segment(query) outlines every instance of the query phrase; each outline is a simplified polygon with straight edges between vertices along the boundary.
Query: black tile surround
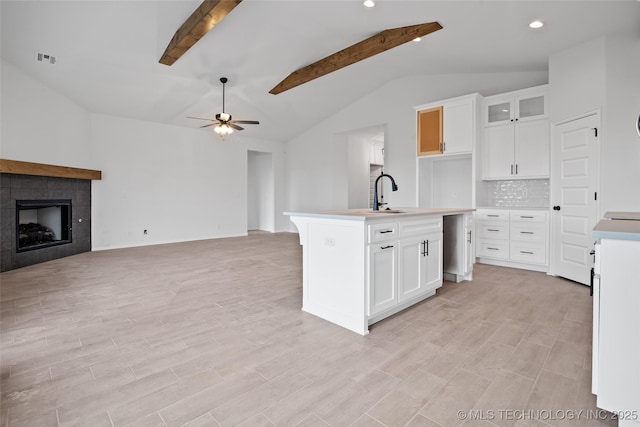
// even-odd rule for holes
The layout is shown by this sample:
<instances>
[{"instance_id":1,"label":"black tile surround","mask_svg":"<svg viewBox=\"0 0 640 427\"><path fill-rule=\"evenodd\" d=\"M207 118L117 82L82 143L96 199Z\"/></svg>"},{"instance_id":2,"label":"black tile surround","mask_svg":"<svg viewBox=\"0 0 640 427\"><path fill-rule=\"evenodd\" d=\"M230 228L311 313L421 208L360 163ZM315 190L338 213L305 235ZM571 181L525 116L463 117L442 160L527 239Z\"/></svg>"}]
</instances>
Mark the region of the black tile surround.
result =
<instances>
[{"instance_id":1,"label":"black tile surround","mask_svg":"<svg viewBox=\"0 0 640 427\"><path fill-rule=\"evenodd\" d=\"M91 180L85 179L64 178L0 173L0 268L2 272L85 252L91 251ZM45 200L48 199L72 199L72 239L71 243L24 252L16 253L16 200Z\"/></svg>"}]
</instances>

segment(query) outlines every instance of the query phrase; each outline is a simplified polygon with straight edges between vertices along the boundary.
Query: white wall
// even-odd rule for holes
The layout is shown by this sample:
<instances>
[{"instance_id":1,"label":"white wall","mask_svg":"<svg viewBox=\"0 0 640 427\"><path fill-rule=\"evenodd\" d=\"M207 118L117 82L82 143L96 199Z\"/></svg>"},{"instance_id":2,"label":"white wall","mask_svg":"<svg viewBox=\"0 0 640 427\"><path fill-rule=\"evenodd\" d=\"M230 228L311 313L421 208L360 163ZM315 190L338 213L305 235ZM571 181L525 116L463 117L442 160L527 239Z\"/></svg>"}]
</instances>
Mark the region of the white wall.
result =
<instances>
[{"instance_id":1,"label":"white wall","mask_svg":"<svg viewBox=\"0 0 640 427\"><path fill-rule=\"evenodd\" d=\"M103 180L93 182L92 227L93 249L99 249L247 235L248 192L247 151L259 146L262 151L273 150L279 167L284 164L282 144L263 141L246 141L236 134L224 141L211 132L103 115L93 115L91 122L93 151L103 173ZM282 210L284 190L280 190L274 204ZM281 220L274 225L278 231L284 227ZM281 186L283 181L276 177Z\"/></svg>"},{"instance_id":2,"label":"white wall","mask_svg":"<svg viewBox=\"0 0 640 427\"><path fill-rule=\"evenodd\" d=\"M222 142L210 133L141 121L94 114L91 121L93 151L103 173L101 181L94 181L92 188L92 234L93 248L98 249L242 235L246 233L247 196L246 148L231 142ZM149 234L142 234L145 228Z\"/></svg>"},{"instance_id":3,"label":"white wall","mask_svg":"<svg viewBox=\"0 0 640 427\"><path fill-rule=\"evenodd\" d=\"M601 187L603 211L640 211L640 192L637 188L640 184L640 136L636 133L634 125L640 112L640 34L610 36L606 40L606 108L604 116L605 125L604 134L605 147L602 160L603 169Z\"/></svg>"},{"instance_id":4,"label":"white wall","mask_svg":"<svg viewBox=\"0 0 640 427\"><path fill-rule=\"evenodd\" d=\"M27 75L11 64L2 59L0 76L1 101L0 130L0 158L90 169L96 169L91 150L89 124L89 114L75 103Z\"/></svg>"},{"instance_id":5,"label":"white wall","mask_svg":"<svg viewBox=\"0 0 640 427\"><path fill-rule=\"evenodd\" d=\"M274 219L274 196L275 192L274 183L273 157L271 153L267 153L255 151L248 151L247 155L248 173L248 207L247 211L248 219L248 230L261 230L273 232L275 230Z\"/></svg>"},{"instance_id":6,"label":"white wall","mask_svg":"<svg viewBox=\"0 0 640 427\"><path fill-rule=\"evenodd\" d=\"M416 206L415 146L416 130L414 106L475 92L485 96L503 92L547 83L547 72L530 72L526 73L505 73L414 76L393 81L325 120L287 143L288 210L342 209L348 207L348 188L347 135L352 130L385 125L385 171L394 177L399 187L397 192L385 191L389 204L397 206Z\"/></svg>"},{"instance_id":7,"label":"white wall","mask_svg":"<svg viewBox=\"0 0 640 427\"><path fill-rule=\"evenodd\" d=\"M237 133L223 142L211 132L90 113L3 60L2 65L2 91L1 158L102 170L103 180L92 182L92 246L94 250L211 238L245 235L247 231L247 150L253 150L273 153L274 185L273 211L275 232L288 228L288 219L282 215L286 196L284 143L247 138Z\"/></svg>"},{"instance_id":8,"label":"white wall","mask_svg":"<svg viewBox=\"0 0 640 427\"><path fill-rule=\"evenodd\" d=\"M557 123L602 108L605 102L606 85L605 78L605 42L603 37L577 46L571 49L554 54L549 59L549 76L548 97L549 115L551 123Z\"/></svg>"},{"instance_id":9,"label":"white wall","mask_svg":"<svg viewBox=\"0 0 640 427\"><path fill-rule=\"evenodd\" d=\"M602 111L600 190L600 214L609 211L640 211L640 193L637 188L640 183L640 138L635 132L633 125L640 111L640 41L638 33L612 35L587 42L551 56L549 62L549 101L551 122L556 123L598 109Z\"/></svg>"}]
</instances>

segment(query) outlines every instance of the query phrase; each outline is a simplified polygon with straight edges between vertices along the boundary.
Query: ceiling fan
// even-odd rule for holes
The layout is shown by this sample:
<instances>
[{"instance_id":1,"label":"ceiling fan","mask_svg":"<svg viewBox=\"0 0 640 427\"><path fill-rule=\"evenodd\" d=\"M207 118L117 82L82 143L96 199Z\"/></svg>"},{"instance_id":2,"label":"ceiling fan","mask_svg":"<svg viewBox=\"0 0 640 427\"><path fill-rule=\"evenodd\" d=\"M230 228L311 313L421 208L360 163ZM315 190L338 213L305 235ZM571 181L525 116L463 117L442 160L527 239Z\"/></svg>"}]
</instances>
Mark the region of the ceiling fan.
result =
<instances>
[{"instance_id":1,"label":"ceiling fan","mask_svg":"<svg viewBox=\"0 0 640 427\"><path fill-rule=\"evenodd\" d=\"M215 125L214 130L217 134L224 136L232 133L233 129L240 130L245 129L237 124L259 124L259 121L249 120L232 120L232 116L225 112L225 84L229 81L225 76L219 79L223 85L223 102L222 113L216 114L215 119L195 117L187 117L187 118L210 121L213 123L201 126L201 128L213 126Z\"/></svg>"}]
</instances>

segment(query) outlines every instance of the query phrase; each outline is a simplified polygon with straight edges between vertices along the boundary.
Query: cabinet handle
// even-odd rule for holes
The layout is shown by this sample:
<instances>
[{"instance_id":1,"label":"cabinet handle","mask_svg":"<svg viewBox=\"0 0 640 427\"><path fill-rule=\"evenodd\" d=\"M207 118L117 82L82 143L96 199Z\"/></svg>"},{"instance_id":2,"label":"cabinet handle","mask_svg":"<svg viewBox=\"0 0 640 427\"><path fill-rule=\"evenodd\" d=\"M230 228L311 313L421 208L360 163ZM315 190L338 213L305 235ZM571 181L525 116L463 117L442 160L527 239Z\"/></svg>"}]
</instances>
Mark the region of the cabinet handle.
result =
<instances>
[{"instance_id":1,"label":"cabinet handle","mask_svg":"<svg viewBox=\"0 0 640 427\"><path fill-rule=\"evenodd\" d=\"M535 232L522 231L519 233L524 234L528 234L533 235L534 233Z\"/></svg>"},{"instance_id":2,"label":"cabinet handle","mask_svg":"<svg viewBox=\"0 0 640 427\"><path fill-rule=\"evenodd\" d=\"M426 241L423 241L422 244L422 251L421 255L424 256L426 256Z\"/></svg>"},{"instance_id":3,"label":"cabinet handle","mask_svg":"<svg viewBox=\"0 0 640 427\"><path fill-rule=\"evenodd\" d=\"M383 230L378 232L381 234L384 234L393 232L393 230Z\"/></svg>"},{"instance_id":4,"label":"cabinet handle","mask_svg":"<svg viewBox=\"0 0 640 427\"><path fill-rule=\"evenodd\" d=\"M514 170L514 165L512 163L511 167L511 171L510 173L512 176L514 171L513 168Z\"/></svg>"},{"instance_id":5,"label":"cabinet handle","mask_svg":"<svg viewBox=\"0 0 640 427\"><path fill-rule=\"evenodd\" d=\"M446 150L446 142L443 142L442 147L443 154Z\"/></svg>"},{"instance_id":6,"label":"cabinet handle","mask_svg":"<svg viewBox=\"0 0 640 427\"><path fill-rule=\"evenodd\" d=\"M426 256L429 256L429 242L430 241L426 240Z\"/></svg>"},{"instance_id":7,"label":"cabinet handle","mask_svg":"<svg viewBox=\"0 0 640 427\"><path fill-rule=\"evenodd\" d=\"M521 215L521 218L526 219L534 219L534 216L525 216Z\"/></svg>"},{"instance_id":8,"label":"cabinet handle","mask_svg":"<svg viewBox=\"0 0 640 427\"><path fill-rule=\"evenodd\" d=\"M395 247L392 245L388 245L386 246L381 246L382 251L383 250Z\"/></svg>"},{"instance_id":9,"label":"cabinet handle","mask_svg":"<svg viewBox=\"0 0 640 427\"><path fill-rule=\"evenodd\" d=\"M487 229L487 231L492 232L499 232L499 230L497 229Z\"/></svg>"},{"instance_id":10,"label":"cabinet handle","mask_svg":"<svg viewBox=\"0 0 640 427\"><path fill-rule=\"evenodd\" d=\"M525 254L529 254L533 255L534 253L535 252L525 251L521 251L519 252Z\"/></svg>"},{"instance_id":11,"label":"cabinet handle","mask_svg":"<svg viewBox=\"0 0 640 427\"><path fill-rule=\"evenodd\" d=\"M518 172L518 166L519 165L515 164L515 173L517 176Z\"/></svg>"},{"instance_id":12,"label":"cabinet handle","mask_svg":"<svg viewBox=\"0 0 640 427\"><path fill-rule=\"evenodd\" d=\"M488 217L499 217L499 215L495 214L487 214Z\"/></svg>"},{"instance_id":13,"label":"cabinet handle","mask_svg":"<svg viewBox=\"0 0 640 427\"><path fill-rule=\"evenodd\" d=\"M468 233L468 243L472 243L472 232L471 229Z\"/></svg>"},{"instance_id":14,"label":"cabinet handle","mask_svg":"<svg viewBox=\"0 0 640 427\"><path fill-rule=\"evenodd\" d=\"M492 250L496 250L496 251L500 249L496 248L490 247L487 247L487 249Z\"/></svg>"}]
</instances>

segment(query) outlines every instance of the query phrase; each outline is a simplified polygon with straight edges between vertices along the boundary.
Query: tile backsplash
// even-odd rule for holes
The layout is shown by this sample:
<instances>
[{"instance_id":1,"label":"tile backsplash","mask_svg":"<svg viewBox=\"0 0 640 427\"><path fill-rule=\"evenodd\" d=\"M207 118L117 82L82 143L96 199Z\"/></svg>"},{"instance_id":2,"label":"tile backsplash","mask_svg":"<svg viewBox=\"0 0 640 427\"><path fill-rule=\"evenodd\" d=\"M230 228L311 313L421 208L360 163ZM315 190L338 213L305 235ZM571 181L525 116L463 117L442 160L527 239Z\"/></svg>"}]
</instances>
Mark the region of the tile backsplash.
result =
<instances>
[{"instance_id":1,"label":"tile backsplash","mask_svg":"<svg viewBox=\"0 0 640 427\"><path fill-rule=\"evenodd\" d=\"M499 207L519 207L542 208L549 207L550 194L549 179L536 179L534 180L510 180L488 181L487 195L488 206Z\"/></svg>"}]
</instances>

